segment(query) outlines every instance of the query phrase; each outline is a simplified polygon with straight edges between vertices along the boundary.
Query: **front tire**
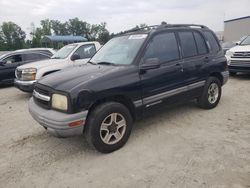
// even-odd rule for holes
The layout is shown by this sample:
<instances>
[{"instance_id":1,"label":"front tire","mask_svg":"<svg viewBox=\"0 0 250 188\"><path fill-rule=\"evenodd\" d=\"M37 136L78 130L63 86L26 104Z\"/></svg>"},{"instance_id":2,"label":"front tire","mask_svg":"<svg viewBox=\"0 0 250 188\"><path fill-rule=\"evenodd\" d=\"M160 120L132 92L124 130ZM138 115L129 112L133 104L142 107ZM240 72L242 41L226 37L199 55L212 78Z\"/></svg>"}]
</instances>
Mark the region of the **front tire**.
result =
<instances>
[{"instance_id":1,"label":"front tire","mask_svg":"<svg viewBox=\"0 0 250 188\"><path fill-rule=\"evenodd\" d=\"M220 100L222 91L221 88L221 83L219 79L215 77L209 77L206 82L202 95L198 98L198 103L199 107L206 109L210 109L215 108L218 104Z\"/></svg>"},{"instance_id":2,"label":"front tire","mask_svg":"<svg viewBox=\"0 0 250 188\"><path fill-rule=\"evenodd\" d=\"M130 135L132 128L133 120L129 111L124 105L116 102L106 102L96 107L91 113L88 119L86 128L85 133L87 141L93 147L100 152L105 153L109 153L119 149L126 143Z\"/></svg>"}]
</instances>

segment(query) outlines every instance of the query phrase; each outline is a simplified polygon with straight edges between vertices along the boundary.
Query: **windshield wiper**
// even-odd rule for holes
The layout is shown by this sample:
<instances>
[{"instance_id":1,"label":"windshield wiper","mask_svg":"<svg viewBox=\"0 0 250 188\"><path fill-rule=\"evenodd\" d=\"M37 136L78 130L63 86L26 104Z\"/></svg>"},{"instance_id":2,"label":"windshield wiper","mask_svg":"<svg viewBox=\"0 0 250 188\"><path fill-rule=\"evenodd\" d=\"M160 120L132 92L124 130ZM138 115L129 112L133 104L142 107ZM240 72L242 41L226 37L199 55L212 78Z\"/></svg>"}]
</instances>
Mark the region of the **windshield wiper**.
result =
<instances>
[{"instance_id":1,"label":"windshield wiper","mask_svg":"<svg viewBox=\"0 0 250 188\"><path fill-rule=\"evenodd\" d=\"M62 59L59 57L51 57L51 59Z\"/></svg>"},{"instance_id":2,"label":"windshield wiper","mask_svg":"<svg viewBox=\"0 0 250 188\"><path fill-rule=\"evenodd\" d=\"M91 61L86 62L89 63L93 65L95 65L98 64Z\"/></svg>"},{"instance_id":3,"label":"windshield wiper","mask_svg":"<svg viewBox=\"0 0 250 188\"><path fill-rule=\"evenodd\" d=\"M117 64L109 62L102 61L104 62L99 62L96 64L101 65L113 65L113 66Z\"/></svg>"}]
</instances>

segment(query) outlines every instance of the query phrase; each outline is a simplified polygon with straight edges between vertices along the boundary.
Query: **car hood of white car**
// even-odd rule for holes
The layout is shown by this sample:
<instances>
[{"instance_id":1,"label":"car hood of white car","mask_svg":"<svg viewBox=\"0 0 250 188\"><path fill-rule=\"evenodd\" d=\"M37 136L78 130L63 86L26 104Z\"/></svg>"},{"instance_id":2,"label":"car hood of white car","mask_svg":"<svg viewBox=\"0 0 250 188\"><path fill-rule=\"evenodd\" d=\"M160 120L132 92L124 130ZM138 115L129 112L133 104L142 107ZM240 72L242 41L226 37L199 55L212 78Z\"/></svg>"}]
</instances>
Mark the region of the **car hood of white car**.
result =
<instances>
[{"instance_id":1,"label":"car hood of white car","mask_svg":"<svg viewBox=\"0 0 250 188\"><path fill-rule=\"evenodd\" d=\"M231 52L249 52L250 50L250 45L238 45L230 49Z\"/></svg>"},{"instance_id":2,"label":"car hood of white car","mask_svg":"<svg viewBox=\"0 0 250 188\"><path fill-rule=\"evenodd\" d=\"M18 67L18 69L33 68L39 69L45 67L52 66L56 66L54 65L64 63L67 61L64 59L45 59L47 60L43 60L30 63L25 64Z\"/></svg>"}]
</instances>

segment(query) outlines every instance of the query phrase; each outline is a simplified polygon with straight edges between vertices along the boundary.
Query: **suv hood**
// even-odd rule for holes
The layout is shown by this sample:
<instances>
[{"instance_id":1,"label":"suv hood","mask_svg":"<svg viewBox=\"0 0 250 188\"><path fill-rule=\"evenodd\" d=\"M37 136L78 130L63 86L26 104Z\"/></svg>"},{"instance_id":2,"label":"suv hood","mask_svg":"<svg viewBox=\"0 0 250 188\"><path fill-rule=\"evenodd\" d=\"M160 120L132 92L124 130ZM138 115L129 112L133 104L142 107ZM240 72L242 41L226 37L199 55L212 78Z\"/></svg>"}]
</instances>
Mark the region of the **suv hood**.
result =
<instances>
[{"instance_id":1,"label":"suv hood","mask_svg":"<svg viewBox=\"0 0 250 188\"><path fill-rule=\"evenodd\" d=\"M44 77L37 82L39 83L48 86L56 90L64 91L69 92L81 85L82 86L92 85L92 81L96 81L103 77L108 75L112 72L113 73L114 72L118 73L120 69L124 69L124 67L123 66L101 65L97 65L85 64L87 65L83 65L76 67L68 68L50 75Z\"/></svg>"},{"instance_id":2,"label":"suv hood","mask_svg":"<svg viewBox=\"0 0 250 188\"><path fill-rule=\"evenodd\" d=\"M230 49L231 52L249 52L250 50L250 45L239 45L237 46L236 46Z\"/></svg>"},{"instance_id":3,"label":"suv hood","mask_svg":"<svg viewBox=\"0 0 250 188\"><path fill-rule=\"evenodd\" d=\"M43 60L30 63L25 64L18 67L18 69L33 68L39 69L45 67L52 66L56 66L54 65L59 64L65 62L65 59L45 59L47 60Z\"/></svg>"}]
</instances>

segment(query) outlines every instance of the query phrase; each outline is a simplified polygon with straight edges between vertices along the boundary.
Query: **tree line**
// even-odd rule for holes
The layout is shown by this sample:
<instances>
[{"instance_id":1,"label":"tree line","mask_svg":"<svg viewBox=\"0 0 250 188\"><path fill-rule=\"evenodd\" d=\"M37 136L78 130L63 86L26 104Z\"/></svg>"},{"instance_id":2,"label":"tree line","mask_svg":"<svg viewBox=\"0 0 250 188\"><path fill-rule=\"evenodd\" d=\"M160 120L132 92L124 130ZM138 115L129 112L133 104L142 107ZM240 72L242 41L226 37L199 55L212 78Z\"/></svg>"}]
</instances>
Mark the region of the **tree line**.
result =
<instances>
[{"instance_id":1,"label":"tree line","mask_svg":"<svg viewBox=\"0 0 250 188\"><path fill-rule=\"evenodd\" d=\"M103 44L107 42L114 34L110 34L106 27L106 23L105 22L98 24L92 24L82 21L77 18L73 18L68 20L69 21L62 22L58 20L54 20L46 19L40 21L40 26L36 28L33 22L31 25L30 39L26 39L27 35L20 26L13 22L3 22L0 26L0 50L4 51L11 50L26 48L42 47L41 40L45 35L75 35L82 36L86 38L90 41L96 40Z\"/></svg>"}]
</instances>

